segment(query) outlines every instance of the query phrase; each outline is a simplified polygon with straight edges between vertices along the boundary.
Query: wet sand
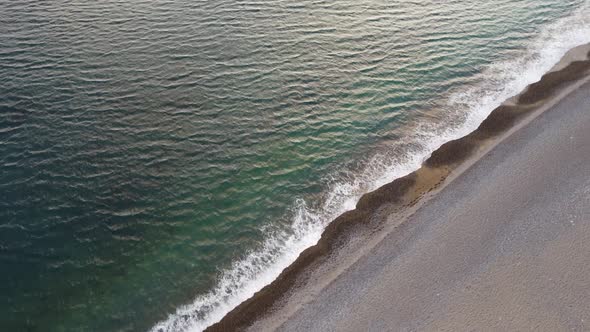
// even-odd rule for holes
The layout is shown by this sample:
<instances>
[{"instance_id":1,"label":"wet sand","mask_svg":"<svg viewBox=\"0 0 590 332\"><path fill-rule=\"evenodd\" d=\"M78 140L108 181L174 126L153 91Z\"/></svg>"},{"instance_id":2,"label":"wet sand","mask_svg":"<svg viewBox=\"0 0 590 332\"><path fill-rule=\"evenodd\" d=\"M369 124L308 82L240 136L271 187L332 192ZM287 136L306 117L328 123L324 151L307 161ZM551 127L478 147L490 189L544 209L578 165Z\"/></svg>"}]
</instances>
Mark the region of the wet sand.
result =
<instances>
[{"instance_id":1,"label":"wet sand","mask_svg":"<svg viewBox=\"0 0 590 332\"><path fill-rule=\"evenodd\" d=\"M328 226L317 246L307 249L278 279L228 314L221 322L212 326L209 330L315 330L458 330L505 329L590 330L590 261L587 256L590 251L590 99L590 85L582 83L589 77L590 61L580 59L581 49L585 59L588 50L583 48L570 54L568 62L559 66L521 94L497 108L475 132L461 139L447 143L433 153L421 169L364 196L353 211L345 213Z\"/></svg>"}]
</instances>

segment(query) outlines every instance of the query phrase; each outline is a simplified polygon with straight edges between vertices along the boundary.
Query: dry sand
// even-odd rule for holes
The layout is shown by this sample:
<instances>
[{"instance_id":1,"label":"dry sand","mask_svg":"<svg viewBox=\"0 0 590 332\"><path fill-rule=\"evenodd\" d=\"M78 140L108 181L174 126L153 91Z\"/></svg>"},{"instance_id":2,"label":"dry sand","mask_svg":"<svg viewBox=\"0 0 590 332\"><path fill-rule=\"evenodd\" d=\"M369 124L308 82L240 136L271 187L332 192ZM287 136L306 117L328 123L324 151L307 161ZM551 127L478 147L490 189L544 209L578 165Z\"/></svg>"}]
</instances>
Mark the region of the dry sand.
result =
<instances>
[{"instance_id":1,"label":"dry sand","mask_svg":"<svg viewBox=\"0 0 590 332\"><path fill-rule=\"evenodd\" d=\"M585 85L505 140L456 179L408 219L404 228L392 233L349 269L343 273L279 327L285 331L380 331L435 330L440 331L503 330L590 331L590 85Z\"/></svg>"}]
</instances>

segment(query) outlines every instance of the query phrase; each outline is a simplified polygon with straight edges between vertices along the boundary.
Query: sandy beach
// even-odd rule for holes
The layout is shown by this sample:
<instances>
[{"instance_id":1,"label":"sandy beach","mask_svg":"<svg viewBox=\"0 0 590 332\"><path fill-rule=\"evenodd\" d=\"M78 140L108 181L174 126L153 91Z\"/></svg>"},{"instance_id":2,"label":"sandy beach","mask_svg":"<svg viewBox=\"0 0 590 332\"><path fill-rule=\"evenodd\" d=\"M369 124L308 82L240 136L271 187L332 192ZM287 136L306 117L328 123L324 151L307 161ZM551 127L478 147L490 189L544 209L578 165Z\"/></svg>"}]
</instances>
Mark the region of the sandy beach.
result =
<instances>
[{"instance_id":1,"label":"sandy beach","mask_svg":"<svg viewBox=\"0 0 590 332\"><path fill-rule=\"evenodd\" d=\"M328 227L318 245L309 249L273 283L237 308L209 330L232 330L236 329L300 331L315 330L329 331L438 330L586 330L590 328L590 273L587 255L590 250L590 88L588 81L588 47L584 46L570 52L555 69L525 91L497 108L475 132L461 139L447 143L433 153L421 169L364 196L357 205L357 209L341 216Z\"/></svg>"},{"instance_id":2,"label":"sandy beach","mask_svg":"<svg viewBox=\"0 0 590 332\"><path fill-rule=\"evenodd\" d=\"M580 331L590 329L590 269L587 255L590 249L590 86L586 85L498 146L411 217L402 231L387 237L363 259L339 277L283 324L279 329L287 331L320 330L356 331L409 330L569 330Z\"/></svg>"}]
</instances>

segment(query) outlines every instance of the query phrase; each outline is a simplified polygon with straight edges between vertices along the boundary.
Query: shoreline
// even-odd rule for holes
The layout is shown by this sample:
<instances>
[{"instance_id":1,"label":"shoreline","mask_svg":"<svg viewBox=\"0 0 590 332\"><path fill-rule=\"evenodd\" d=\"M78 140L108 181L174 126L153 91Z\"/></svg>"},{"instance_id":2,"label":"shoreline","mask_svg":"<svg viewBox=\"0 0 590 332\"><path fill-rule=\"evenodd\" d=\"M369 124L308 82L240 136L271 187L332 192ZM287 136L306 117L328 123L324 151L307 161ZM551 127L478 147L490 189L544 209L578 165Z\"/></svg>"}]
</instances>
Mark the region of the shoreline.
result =
<instances>
[{"instance_id":1,"label":"shoreline","mask_svg":"<svg viewBox=\"0 0 590 332\"><path fill-rule=\"evenodd\" d=\"M459 139L445 143L440 147L425 161L420 169L362 196L354 210L344 213L330 223L324 231L318 243L302 252L295 262L283 271L278 278L228 313L221 321L210 326L206 331L242 330L252 325L255 321L271 312L278 303L285 302L287 297L300 286L309 282L313 271L349 241L352 234L362 228L371 232L376 228L383 227L389 217L395 215L397 224L392 226L393 230L433 195L441 190L504 139L558 102L587 81L590 70L590 54L588 45L582 45L570 51L554 69L545 74L539 82L532 84L520 94L508 100L491 112L475 131Z\"/></svg>"},{"instance_id":2,"label":"shoreline","mask_svg":"<svg viewBox=\"0 0 590 332\"><path fill-rule=\"evenodd\" d=\"M287 314L285 308L277 305L272 313L256 321L248 330L257 331L277 330L282 331L380 331L394 329L401 331L513 330L558 331L587 331L590 321L588 284L590 273L586 254L590 248L590 179L589 175L590 155L590 112L590 83L586 83L509 136L426 202L393 231L389 232L358 260L306 301L300 296L309 286L293 291L288 303L289 308L298 301L300 308Z\"/></svg>"}]
</instances>

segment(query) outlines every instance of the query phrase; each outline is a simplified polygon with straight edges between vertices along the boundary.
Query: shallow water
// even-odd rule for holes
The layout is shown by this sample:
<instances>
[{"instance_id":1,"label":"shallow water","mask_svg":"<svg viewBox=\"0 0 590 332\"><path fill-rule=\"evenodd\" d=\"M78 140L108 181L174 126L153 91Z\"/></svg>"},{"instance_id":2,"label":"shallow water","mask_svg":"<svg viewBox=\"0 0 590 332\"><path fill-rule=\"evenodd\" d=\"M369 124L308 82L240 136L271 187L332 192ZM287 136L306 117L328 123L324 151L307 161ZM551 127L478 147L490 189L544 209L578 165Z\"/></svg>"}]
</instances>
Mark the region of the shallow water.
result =
<instances>
[{"instance_id":1,"label":"shallow water","mask_svg":"<svg viewBox=\"0 0 590 332\"><path fill-rule=\"evenodd\" d=\"M0 283L0 328L9 330L72 331L148 330L156 324L169 330L205 327L275 277L301 250L317 241L323 227L338 214L352 207L361 194L412 170L439 144L472 130L497 104L540 77L568 48L589 41L588 3L581 0L511 1L429 1L396 3L347 1L259 2L209 1L120 1L51 3L24 0L0 3Z\"/></svg>"}]
</instances>

